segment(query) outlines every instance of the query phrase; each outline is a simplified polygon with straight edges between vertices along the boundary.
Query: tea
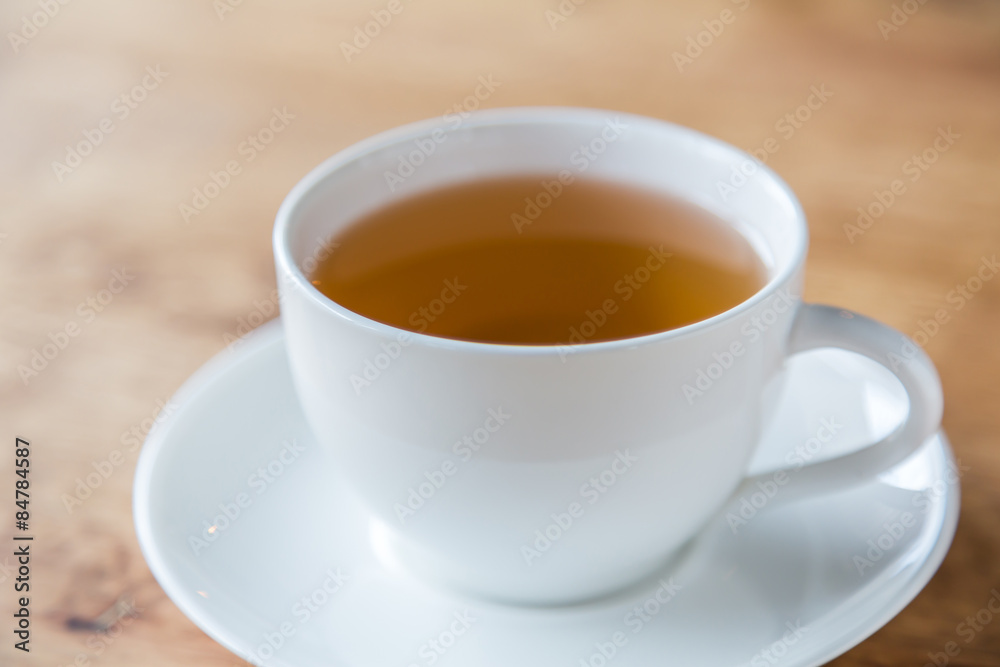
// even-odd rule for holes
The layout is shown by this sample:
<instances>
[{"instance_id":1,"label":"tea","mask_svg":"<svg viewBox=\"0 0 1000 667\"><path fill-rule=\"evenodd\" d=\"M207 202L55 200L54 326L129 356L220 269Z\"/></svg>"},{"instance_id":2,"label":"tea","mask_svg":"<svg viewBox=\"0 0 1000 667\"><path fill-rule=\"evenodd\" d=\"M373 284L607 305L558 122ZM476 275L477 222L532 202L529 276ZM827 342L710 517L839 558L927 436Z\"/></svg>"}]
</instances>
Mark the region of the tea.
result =
<instances>
[{"instance_id":1,"label":"tea","mask_svg":"<svg viewBox=\"0 0 1000 667\"><path fill-rule=\"evenodd\" d=\"M677 328L727 311L755 294L766 282L766 268L748 240L737 229L706 211L656 191L607 181L577 179L568 184L553 177L520 176L476 181L433 190L393 202L357 220L334 238L338 249L317 267L310 279L331 300L358 314L396 327L435 336L490 343L530 345L573 344L628 338Z\"/></svg>"}]
</instances>

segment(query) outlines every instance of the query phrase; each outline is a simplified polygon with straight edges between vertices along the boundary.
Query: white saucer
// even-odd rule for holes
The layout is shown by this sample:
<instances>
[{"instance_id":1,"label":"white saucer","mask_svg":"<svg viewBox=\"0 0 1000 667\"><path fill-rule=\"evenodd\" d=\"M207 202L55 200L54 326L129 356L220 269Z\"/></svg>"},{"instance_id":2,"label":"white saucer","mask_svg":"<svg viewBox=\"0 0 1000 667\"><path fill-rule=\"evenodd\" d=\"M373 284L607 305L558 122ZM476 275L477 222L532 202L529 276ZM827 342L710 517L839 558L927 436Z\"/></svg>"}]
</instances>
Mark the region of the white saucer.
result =
<instances>
[{"instance_id":1,"label":"white saucer","mask_svg":"<svg viewBox=\"0 0 1000 667\"><path fill-rule=\"evenodd\" d=\"M944 559L958 521L959 491L951 452L943 432L927 441L918 453L879 480L853 490L782 507L765 506L743 526L732 520L741 509L736 498L660 577L673 591L656 581L608 599L581 606L527 609L494 605L441 592L383 565L376 555L382 545L364 512L347 493L311 436L292 391L281 330L275 322L253 333L235 352L223 352L195 374L173 399L177 409L150 433L137 467L133 509L139 541L153 574L178 607L206 633L243 658L259 664L289 666L402 667L577 666L651 667L663 664L734 667L744 665L813 666L829 661L875 632L915 597ZM886 372L866 360L837 351L821 351L792 360L785 401L754 466L754 473L777 466L786 453L815 435L823 417L845 425L823 453L824 457L859 446L891 428L906 411L901 389ZM632 610L644 606L645 618Z\"/></svg>"}]
</instances>

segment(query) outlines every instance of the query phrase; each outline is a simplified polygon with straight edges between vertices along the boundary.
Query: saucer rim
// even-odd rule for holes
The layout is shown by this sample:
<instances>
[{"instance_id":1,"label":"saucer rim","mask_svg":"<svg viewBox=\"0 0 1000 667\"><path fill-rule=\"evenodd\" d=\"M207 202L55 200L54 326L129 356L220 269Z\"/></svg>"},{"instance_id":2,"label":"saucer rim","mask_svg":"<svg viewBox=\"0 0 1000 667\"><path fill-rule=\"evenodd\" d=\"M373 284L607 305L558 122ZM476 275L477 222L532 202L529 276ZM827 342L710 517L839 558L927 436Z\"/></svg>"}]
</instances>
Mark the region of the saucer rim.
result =
<instances>
[{"instance_id":1,"label":"saucer rim","mask_svg":"<svg viewBox=\"0 0 1000 667\"><path fill-rule=\"evenodd\" d=\"M242 339L240 349L221 350L189 376L168 401L177 407L164 419L154 424L142 447L134 475L132 504L133 521L140 550L153 576L168 597L187 618L210 637L235 655L245 660L245 638L236 635L200 603L194 591L188 591L179 578L177 569L169 565L165 550L158 548L157 533L153 524L150 492L158 458L165 450L172 424L181 418L200 395L206 393L227 370L243 364L275 345L283 344L285 338L279 317L250 332ZM959 484L949 484L940 501L944 507L940 524L935 530L934 546L923 554L922 563L903 587L875 612L862 615L847 630L831 637L813 651L813 658L794 667L819 667L852 649L880 630L912 602L927 585L942 564L952 545L960 514L961 494ZM954 452L942 427L922 444L916 456L927 456L936 449L941 449L947 464L955 466ZM936 439L939 443L929 450L927 444ZM280 659L275 664L292 665Z\"/></svg>"},{"instance_id":2,"label":"saucer rim","mask_svg":"<svg viewBox=\"0 0 1000 667\"><path fill-rule=\"evenodd\" d=\"M934 546L926 552L921 565L902 590L893 595L883 607L880 614L869 614L854 623L851 630L858 638L837 642L832 638L826 643L829 647L825 654L812 662L803 664L799 667L820 667L851 650L880 630L909 606L924 589L942 565L952 545L959 521L961 498L960 483L948 484L947 491L942 500L944 512L937 530ZM927 444L935 439L939 440L938 447L944 455L947 465L956 466L956 461L951 444L942 427L924 441L918 450L917 456L927 456L932 450L925 451Z\"/></svg>"},{"instance_id":3,"label":"saucer rim","mask_svg":"<svg viewBox=\"0 0 1000 667\"><path fill-rule=\"evenodd\" d=\"M167 404L176 406L164 420L155 422L146 437L139 455L134 476L132 504L133 522L141 553L154 578L167 596L188 619L203 632L236 656L247 661L242 639L231 632L203 608L193 591L188 591L179 579L176 568L169 567L164 550L159 549L153 524L150 492L158 458L163 453L172 425L182 417L199 396L209 391L215 381L229 369L247 362L271 347L285 341L280 316L245 334L238 349L231 345L216 353L189 376L168 400Z\"/></svg>"}]
</instances>

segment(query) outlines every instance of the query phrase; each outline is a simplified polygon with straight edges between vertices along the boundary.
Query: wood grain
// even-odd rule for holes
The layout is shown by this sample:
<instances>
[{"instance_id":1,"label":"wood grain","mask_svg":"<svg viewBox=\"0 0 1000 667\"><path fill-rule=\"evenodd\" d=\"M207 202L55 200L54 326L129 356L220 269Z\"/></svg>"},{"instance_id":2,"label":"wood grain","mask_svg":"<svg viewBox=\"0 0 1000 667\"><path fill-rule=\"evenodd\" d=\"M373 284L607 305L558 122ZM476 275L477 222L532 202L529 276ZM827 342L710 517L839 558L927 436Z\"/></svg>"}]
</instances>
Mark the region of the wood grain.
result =
<instances>
[{"instance_id":1,"label":"wood grain","mask_svg":"<svg viewBox=\"0 0 1000 667\"><path fill-rule=\"evenodd\" d=\"M403 11L348 62L340 46L385 2L245 1L219 16L219 2L77 0L64 5L34 33L24 25L40 8L35 0L9 0L0 9L0 322L0 410L4 443L19 434L33 442L34 632L30 657L14 653L6 637L0 647L0 664L69 665L81 655L93 665L236 665L239 661L186 620L157 586L140 555L131 524L130 492L137 452L128 443L187 376L215 352L274 287L269 234L277 205L293 184L323 158L363 137L404 122L440 115L472 93L478 77L492 75L501 85L483 106L553 104L613 108L669 119L753 150L774 136L780 149L767 160L797 191L809 217L812 239L807 278L807 298L854 308L912 334L941 307L951 318L925 346L942 375L947 401L945 423L965 473L962 514L953 549L927 589L891 623L832 665L924 665L951 640L962 648L950 665L1000 665L1000 620L964 642L955 629L1000 587L1000 380L1000 280L989 282L959 310L947 295L1000 248L1000 5L984 0L903 4L918 11L884 36L878 21L891 20L894 4L886 0L655 2L590 0L550 27L560 2L528 0L403 0ZM940 127L961 135L862 235L851 239L845 229L902 171L910 157L932 146ZM232 159L242 170L200 214L185 221L179 207ZM38 376L23 382L16 369L71 321L81 329ZM673 55L726 9L733 21L680 72ZM114 129L68 174L52 166L106 118ZM117 449L123 451L110 476L69 512L62 500ZM275 108L295 116L250 162L240 144L267 124ZM806 101L812 86L825 86L832 96L790 135L775 124ZM135 276L89 322L88 298L100 299L117 269ZM114 103L158 66L165 75L137 101ZM4 617L12 603L9 561L0 557ZM115 639L98 627L118 614L123 631ZM11 457L2 456L3 480L11 479Z\"/></svg>"}]
</instances>

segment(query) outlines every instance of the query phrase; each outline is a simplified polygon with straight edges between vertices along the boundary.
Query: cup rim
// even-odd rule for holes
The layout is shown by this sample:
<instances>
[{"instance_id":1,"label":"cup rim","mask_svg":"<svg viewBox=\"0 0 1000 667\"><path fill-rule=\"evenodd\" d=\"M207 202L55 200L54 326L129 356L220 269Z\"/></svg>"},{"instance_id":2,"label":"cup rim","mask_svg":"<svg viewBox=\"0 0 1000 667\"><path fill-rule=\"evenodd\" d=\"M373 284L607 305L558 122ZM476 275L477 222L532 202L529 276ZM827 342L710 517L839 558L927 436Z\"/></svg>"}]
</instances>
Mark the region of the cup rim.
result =
<instances>
[{"instance_id":1,"label":"cup rim","mask_svg":"<svg viewBox=\"0 0 1000 667\"><path fill-rule=\"evenodd\" d=\"M695 138L737 159L752 160L757 166L758 176L766 176L790 202L794 211L792 224L798 227L797 241L789 259L750 297L722 313L681 327L625 338L576 344L515 344L454 339L417 332L380 322L348 309L319 291L304 274L293 257L290 240L299 206L331 173L371 153L389 146L409 143L445 126L443 119L436 117L405 124L379 133L342 149L315 167L290 190L277 211L272 238L280 282L282 274L289 277L296 287L301 288L309 300L333 315L375 333L416 344L455 351L538 356L564 356L568 348L573 355L604 352L662 342L702 332L740 315L770 297L798 271L804 260L808 246L808 227L802 206L789 185L773 170L744 151L715 137L669 121L631 113L596 108L552 106L522 106L473 111L463 120L462 127L503 126L561 121L582 123L605 122L609 116L625 117L637 123L659 125L662 130Z\"/></svg>"}]
</instances>

